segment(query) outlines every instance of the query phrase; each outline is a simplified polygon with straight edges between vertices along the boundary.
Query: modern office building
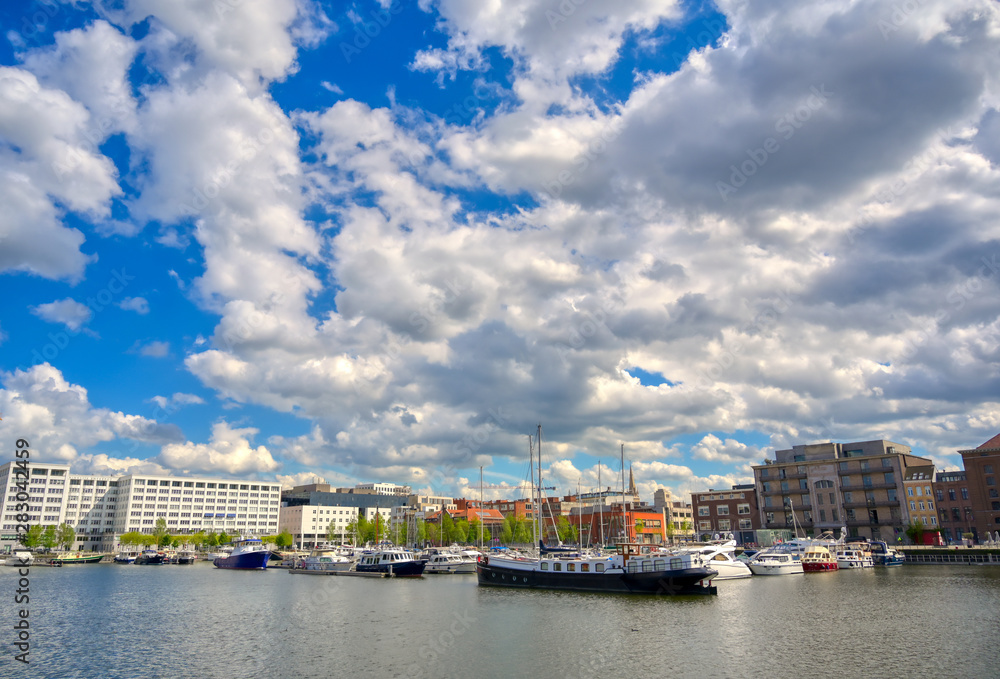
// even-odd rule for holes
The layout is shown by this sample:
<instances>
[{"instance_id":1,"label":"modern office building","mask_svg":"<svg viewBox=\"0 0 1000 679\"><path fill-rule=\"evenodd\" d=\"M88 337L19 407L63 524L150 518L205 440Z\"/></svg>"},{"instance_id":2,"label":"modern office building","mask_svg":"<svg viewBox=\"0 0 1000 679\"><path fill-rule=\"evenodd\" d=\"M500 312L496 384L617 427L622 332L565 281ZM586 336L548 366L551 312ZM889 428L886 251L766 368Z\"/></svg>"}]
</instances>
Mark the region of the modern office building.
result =
<instances>
[{"instance_id":1,"label":"modern office building","mask_svg":"<svg viewBox=\"0 0 1000 679\"><path fill-rule=\"evenodd\" d=\"M795 446L791 449L775 451L775 459L753 467L759 503L759 513L763 529L799 530L808 535L817 535L825 531L836 531L845 526L849 535L896 541L913 519L907 500L907 487L924 486L924 479L912 478L911 469L919 466L933 475L933 461L912 454L908 446L884 440L844 443L830 442Z\"/></svg>"},{"instance_id":2,"label":"modern office building","mask_svg":"<svg viewBox=\"0 0 1000 679\"><path fill-rule=\"evenodd\" d=\"M72 549L95 551L114 551L122 533L134 531L152 533L158 518L164 518L169 533L178 535L207 531L260 535L277 533L280 486L274 483L210 478L133 474L122 476L73 474L67 464L31 463L28 468L29 506L27 522L44 526L66 523L74 528L77 538ZM16 542L16 505L17 487L13 462L0 466L0 496L3 500L2 527L0 534L0 551L9 551Z\"/></svg>"}]
</instances>

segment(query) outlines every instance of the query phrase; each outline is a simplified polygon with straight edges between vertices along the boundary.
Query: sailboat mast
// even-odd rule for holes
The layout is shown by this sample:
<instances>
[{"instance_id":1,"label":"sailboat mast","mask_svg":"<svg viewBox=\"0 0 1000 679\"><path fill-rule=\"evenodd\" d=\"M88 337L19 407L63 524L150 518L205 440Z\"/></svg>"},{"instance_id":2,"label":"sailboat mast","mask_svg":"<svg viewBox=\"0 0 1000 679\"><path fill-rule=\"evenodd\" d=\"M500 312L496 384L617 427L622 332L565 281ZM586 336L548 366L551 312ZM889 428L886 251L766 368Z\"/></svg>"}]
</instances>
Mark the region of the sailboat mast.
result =
<instances>
[{"instance_id":1,"label":"sailboat mast","mask_svg":"<svg viewBox=\"0 0 1000 679\"><path fill-rule=\"evenodd\" d=\"M538 456L538 502L536 505L536 510L538 525L538 530L539 540L544 541L544 535L542 531L542 516L541 512L542 488L542 473L541 450L541 426L539 422L537 426L536 440ZM541 557L541 549L539 546L539 557Z\"/></svg>"},{"instance_id":2,"label":"sailboat mast","mask_svg":"<svg viewBox=\"0 0 1000 679\"><path fill-rule=\"evenodd\" d=\"M536 523L535 516L538 510L535 494L534 483L534 449L531 435L527 435L529 446L529 478L530 482L529 487L531 488L530 497L533 508L532 523L531 521L532 531L532 544L537 544L536 527ZM516 520L516 511L515 518Z\"/></svg>"},{"instance_id":3,"label":"sailboat mast","mask_svg":"<svg viewBox=\"0 0 1000 679\"><path fill-rule=\"evenodd\" d=\"M622 442L620 452L621 471L622 493L622 524L625 541L629 542L629 533L627 521L625 498L625 488L624 465L624 445Z\"/></svg>"},{"instance_id":4,"label":"sailboat mast","mask_svg":"<svg viewBox=\"0 0 1000 679\"><path fill-rule=\"evenodd\" d=\"M479 548L480 552L483 548L484 529L483 516L483 505L484 501L483 490L483 468L481 465L480 470L480 496L479 519L480 525Z\"/></svg>"},{"instance_id":5,"label":"sailboat mast","mask_svg":"<svg viewBox=\"0 0 1000 679\"><path fill-rule=\"evenodd\" d=\"M601 482L601 463L600 459L598 465L599 481L598 488L600 507L599 505L600 525L600 537L601 535L600 546L603 551L605 545L605 541L603 529L603 492Z\"/></svg>"}]
</instances>

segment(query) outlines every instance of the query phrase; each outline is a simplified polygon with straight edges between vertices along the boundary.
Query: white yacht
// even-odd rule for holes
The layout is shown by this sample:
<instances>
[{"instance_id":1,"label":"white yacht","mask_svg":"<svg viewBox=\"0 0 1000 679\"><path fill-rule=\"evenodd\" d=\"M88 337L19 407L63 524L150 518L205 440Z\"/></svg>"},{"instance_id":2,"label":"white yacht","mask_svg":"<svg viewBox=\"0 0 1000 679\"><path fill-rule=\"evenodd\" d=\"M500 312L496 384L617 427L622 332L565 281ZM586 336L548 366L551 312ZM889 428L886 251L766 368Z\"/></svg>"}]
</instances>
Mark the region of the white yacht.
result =
<instances>
[{"instance_id":1,"label":"white yacht","mask_svg":"<svg viewBox=\"0 0 1000 679\"><path fill-rule=\"evenodd\" d=\"M707 567L718 571L718 575L712 579L716 581L720 580L746 578L752 577L753 573L745 562L735 559L736 541L726 541L688 547L685 547L678 551L685 551L701 555L702 559Z\"/></svg>"},{"instance_id":2,"label":"white yacht","mask_svg":"<svg viewBox=\"0 0 1000 679\"><path fill-rule=\"evenodd\" d=\"M332 548L317 548L301 561L297 568L309 571L345 571L349 570L353 562L350 558L338 554L336 550Z\"/></svg>"},{"instance_id":3,"label":"white yacht","mask_svg":"<svg viewBox=\"0 0 1000 679\"><path fill-rule=\"evenodd\" d=\"M864 550L848 546L840 548L836 552L836 558L839 569L868 568L875 566L871 555Z\"/></svg>"},{"instance_id":4,"label":"white yacht","mask_svg":"<svg viewBox=\"0 0 1000 679\"><path fill-rule=\"evenodd\" d=\"M769 549L757 553L747 564L754 575L777 575L800 574L804 572L801 560L797 559L792 552Z\"/></svg>"},{"instance_id":5,"label":"white yacht","mask_svg":"<svg viewBox=\"0 0 1000 679\"><path fill-rule=\"evenodd\" d=\"M31 566L34 560L31 552L27 550L16 550L5 560L4 565L9 566Z\"/></svg>"},{"instance_id":6,"label":"white yacht","mask_svg":"<svg viewBox=\"0 0 1000 679\"><path fill-rule=\"evenodd\" d=\"M468 560L457 554L449 553L439 553L430 557L425 566L424 572L428 574L474 574L476 571L476 560Z\"/></svg>"}]
</instances>

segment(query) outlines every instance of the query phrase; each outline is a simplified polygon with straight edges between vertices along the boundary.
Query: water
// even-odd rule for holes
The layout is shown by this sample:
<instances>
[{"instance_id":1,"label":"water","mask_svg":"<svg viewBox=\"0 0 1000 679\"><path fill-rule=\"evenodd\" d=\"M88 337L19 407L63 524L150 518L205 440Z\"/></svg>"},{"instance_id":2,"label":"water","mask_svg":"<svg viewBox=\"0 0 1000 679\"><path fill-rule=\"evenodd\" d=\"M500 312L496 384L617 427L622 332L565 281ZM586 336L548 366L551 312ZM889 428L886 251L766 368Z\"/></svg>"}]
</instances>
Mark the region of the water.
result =
<instances>
[{"instance_id":1,"label":"water","mask_svg":"<svg viewBox=\"0 0 1000 679\"><path fill-rule=\"evenodd\" d=\"M192 566L83 565L30 569L30 666L13 661L16 569L0 567L0 677L90 678L188 677L309 678L349 677L607 677L611 676L746 677L871 676L1000 677L1000 566L917 566L723 581L716 597L651 597L478 588L475 576L426 576L421 579L378 579L291 575L280 569L263 572L221 571L201 562Z\"/></svg>"}]
</instances>

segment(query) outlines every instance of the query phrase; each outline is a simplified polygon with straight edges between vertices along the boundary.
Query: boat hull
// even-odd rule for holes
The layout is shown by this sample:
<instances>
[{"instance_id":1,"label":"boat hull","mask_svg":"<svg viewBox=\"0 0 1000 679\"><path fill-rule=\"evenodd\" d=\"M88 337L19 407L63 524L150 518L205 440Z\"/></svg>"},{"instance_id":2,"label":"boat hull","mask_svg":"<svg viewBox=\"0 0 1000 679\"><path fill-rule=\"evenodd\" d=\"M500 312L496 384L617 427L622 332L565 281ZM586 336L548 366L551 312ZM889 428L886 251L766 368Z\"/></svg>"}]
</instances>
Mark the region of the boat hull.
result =
<instances>
[{"instance_id":1,"label":"boat hull","mask_svg":"<svg viewBox=\"0 0 1000 679\"><path fill-rule=\"evenodd\" d=\"M250 570L265 570L270 556L270 551L259 551L247 552L226 557L217 557L213 562L214 566L221 569Z\"/></svg>"},{"instance_id":2,"label":"boat hull","mask_svg":"<svg viewBox=\"0 0 1000 679\"><path fill-rule=\"evenodd\" d=\"M704 568L693 568L677 570L631 573L618 570L604 573L567 573L509 568L494 563L477 566L478 585L533 589L549 589L575 591L664 595L717 594L717 589L710 580L716 575L716 571Z\"/></svg>"},{"instance_id":3,"label":"boat hull","mask_svg":"<svg viewBox=\"0 0 1000 679\"><path fill-rule=\"evenodd\" d=\"M748 565L754 575L788 575L804 573L803 565L799 562L778 564L756 563L752 562Z\"/></svg>"},{"instance_id":4,"label":"boat hull","mask_svg":"<svg viewBox=\"0 0 1000 679\"><path fill-rule=\"evenodd\" d=\"M803 572L824 572L837 571L839 568L838 564L835 562L806 562L802 564Z\"/></svg>"},{"instance_id":5,"label":"boat hull","mask_svg":"<svg viewBox=\"0 0 1000 679\"><path fill-rule=\"evenodd\" d=\"M53 562L57 562L64 565L98 563L103 559L104 554L100 554L93 556L85 556L58 557L52 559Z\"/></svg>"},{"instance_id":6,"label":"boat hull","mask_svg":"<svg viewBox=\"0 0 1000 679\"><path fill-rule=\"evenodd\" d=\"M397 563L391 564L391 574L396 577L418 577L423 575L425 568L425 562L421 561L404 561ZM354 569L358 572L381 573L387 574L390 573L390 564L362 564L359 562Z\"/></svg>"}]
</instances>

